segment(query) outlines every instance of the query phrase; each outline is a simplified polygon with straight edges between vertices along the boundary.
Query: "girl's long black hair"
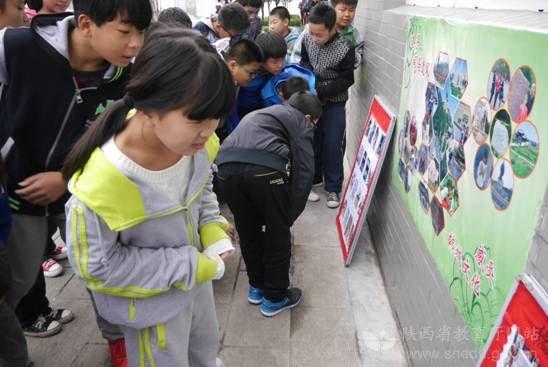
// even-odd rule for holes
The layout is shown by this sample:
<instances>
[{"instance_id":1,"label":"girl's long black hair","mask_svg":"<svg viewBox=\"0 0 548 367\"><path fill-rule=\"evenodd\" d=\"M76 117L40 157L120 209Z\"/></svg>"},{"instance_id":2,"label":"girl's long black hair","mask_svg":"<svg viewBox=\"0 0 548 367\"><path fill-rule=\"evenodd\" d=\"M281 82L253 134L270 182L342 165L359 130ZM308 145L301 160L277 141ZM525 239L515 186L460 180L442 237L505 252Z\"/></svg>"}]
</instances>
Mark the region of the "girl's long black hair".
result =
<instances>
[{"instance_id":1,"label":"girl's long black hair","mask_svg":"<svg viewBox=\"0 0 548 367\"><path fill-rule=\"evenodd\" d=\"M225 63L205 38L191 30L168 28L157 24L148 32L142 49L133 65L131 77L126 89L127 93L125 98L117 101L104 111L77 142L67 157L62 172L67 180L85 165L93 151L107 142L110 138L123 130L126 125L126 117L132 105L140 111L163 113L184 107L191 120L203 120L213 118L221 118L229 114L235 101L235 86L230 73Z\"/></svg>"}]
</instances>

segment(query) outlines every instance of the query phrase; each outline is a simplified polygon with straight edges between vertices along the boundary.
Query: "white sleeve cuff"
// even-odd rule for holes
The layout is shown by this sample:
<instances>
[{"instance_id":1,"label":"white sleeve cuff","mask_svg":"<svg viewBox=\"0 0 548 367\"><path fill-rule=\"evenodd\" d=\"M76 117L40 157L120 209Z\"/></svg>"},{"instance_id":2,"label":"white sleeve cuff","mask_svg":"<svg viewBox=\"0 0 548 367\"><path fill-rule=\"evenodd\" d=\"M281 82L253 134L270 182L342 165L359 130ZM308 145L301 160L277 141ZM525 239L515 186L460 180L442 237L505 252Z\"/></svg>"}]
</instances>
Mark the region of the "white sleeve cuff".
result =
<instances>
[{"instance_id":1,"label":"white sleeve cuff","mask_svg":"<svg viewBox=\"0 0 548 367\"><path fill-rule=\"evenodd\" d=\"M214 243L208 247L203 252L205 256L212 257L209 255L220 255L228 251L234 251L235 249L230 239L224 238Z\"/></svg>"}]
</instances>

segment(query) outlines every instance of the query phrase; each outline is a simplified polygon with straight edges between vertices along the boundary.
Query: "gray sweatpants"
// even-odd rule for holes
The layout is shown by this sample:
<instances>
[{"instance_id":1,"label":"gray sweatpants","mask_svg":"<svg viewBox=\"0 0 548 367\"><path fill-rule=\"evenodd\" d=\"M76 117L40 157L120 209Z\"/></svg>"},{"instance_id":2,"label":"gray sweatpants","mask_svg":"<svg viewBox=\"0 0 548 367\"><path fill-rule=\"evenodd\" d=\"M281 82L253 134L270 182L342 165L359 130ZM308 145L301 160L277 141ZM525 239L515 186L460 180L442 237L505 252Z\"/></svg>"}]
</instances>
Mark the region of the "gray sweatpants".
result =
<instances>
[{"instance_id":1,"label":"gray sweatpants","mask_svg":"<svg viewBox=\"0 0 548 367\"><path fill-rule=\"evenodd\" d=\"M14 309L22 298L26 295L33 285L36 280L43 258L47 242L52 240L48 236L48 229L58 227L60 228L62 239L65 240L65 232L66 222L64 214L48 217L13 214L13 218L11 232L8 242L8 258L12 271L12 285L7 297L8 304Z\"/></svg>"},{"instance_id":2,"label":"gray sweatpants","mask_svg":"<svg viewBox=\"0 0 548 367\"><path fill-rule=\"evenodd\" d=\"M130 367L150 367L154 366L171 367L218 367L216 357L218 350L218 330L213 293L212 283L208 282L198 286L193 301L172 319L162 325L158 325L142 329L136 329L124 326L120 327L124 334L128 358Z\"/></svg>"}]
</instances>

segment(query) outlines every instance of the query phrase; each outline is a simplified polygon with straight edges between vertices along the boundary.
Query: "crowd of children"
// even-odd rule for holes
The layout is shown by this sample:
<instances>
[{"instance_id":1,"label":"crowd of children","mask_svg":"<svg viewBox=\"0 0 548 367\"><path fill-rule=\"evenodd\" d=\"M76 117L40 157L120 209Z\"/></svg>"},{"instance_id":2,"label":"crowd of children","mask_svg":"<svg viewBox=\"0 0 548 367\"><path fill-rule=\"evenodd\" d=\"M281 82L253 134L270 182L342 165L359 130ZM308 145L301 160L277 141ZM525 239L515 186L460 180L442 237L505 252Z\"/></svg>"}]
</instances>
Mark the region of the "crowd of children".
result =
<instances>
[{"instance_id":1,"label":"crowd of children","mask_svg":"<svg viewBox=\"0 0 548 367\"><path fill-rule=\"evenodd\" d=\"M271 9L266 32L258 12L263 8L263 0L220 1L213 15L196 23L179 7L163 10L154 23L150 0L72 0L72 13L66 13L69 0L0 0L0 320L4 328L0 340L6 347L0 353L0 365L31 366L24 336L46 337L57 333L76 316L68 309L49 307L44 277L63 270L53 259L68 257L73 270L86 284L101 333L108 340L113 366L223 366L218 356L218 330L211 282L224 276L224 261L233 253L234 228L221 216L216 194L225 200L233 214L249 279L248 302L259 306L263 316L273 316L300 303L302 291L289 283L290 228L304 209L307 200L319 201L319 195L311 191L313 183L325 187L327 207L338 208L342 189L345 142L345 105L356 67L362 60L361 40L352 23L358 0L302 2L306 11L305 28L290 27L291 17L285 6Z\"/></svg>"}]
</instances>

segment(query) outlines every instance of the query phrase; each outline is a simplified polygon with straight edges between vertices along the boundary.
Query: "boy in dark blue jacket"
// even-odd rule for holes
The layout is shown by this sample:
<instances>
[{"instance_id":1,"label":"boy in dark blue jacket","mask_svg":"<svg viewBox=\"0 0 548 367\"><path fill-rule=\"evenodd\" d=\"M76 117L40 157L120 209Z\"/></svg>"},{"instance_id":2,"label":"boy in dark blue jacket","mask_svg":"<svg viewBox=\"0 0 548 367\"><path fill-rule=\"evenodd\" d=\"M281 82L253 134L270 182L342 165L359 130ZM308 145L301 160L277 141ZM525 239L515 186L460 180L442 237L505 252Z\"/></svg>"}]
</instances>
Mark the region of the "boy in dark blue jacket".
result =
<instances>
[{"instance_id":1,"label":"boy in dark blue jacket","mask_svg":"<svg viewBox=\"0 0 548 367\"><path fill-rule=\"evenodd\" d=\"M128 66L141 48L145 30L151 22L152 10L149 0L74 0L75 14L39 15L33 18L30 28L0 30L0 83L4 84L4 92L0 101L0 146L6 155L7 189L13 214L13 226L8 248L8 257L14 273L14 283L6 299L14 308L36 282L43 281L40 265L51 228L59 226L64 236L64 205L66 201L66 184L60 172L65 156L97 114L103 111L107 104L122 97L129 74ZM28 310L29 318L21 322L27 335L45 336L51 334L58 323L69 321L73 314L50 309L43 293L41 300L34 305L34 310ZM35 309L39 303L41 310ZM29 315L34 313L34 321Z\"/></svg>"}]
</instances>

